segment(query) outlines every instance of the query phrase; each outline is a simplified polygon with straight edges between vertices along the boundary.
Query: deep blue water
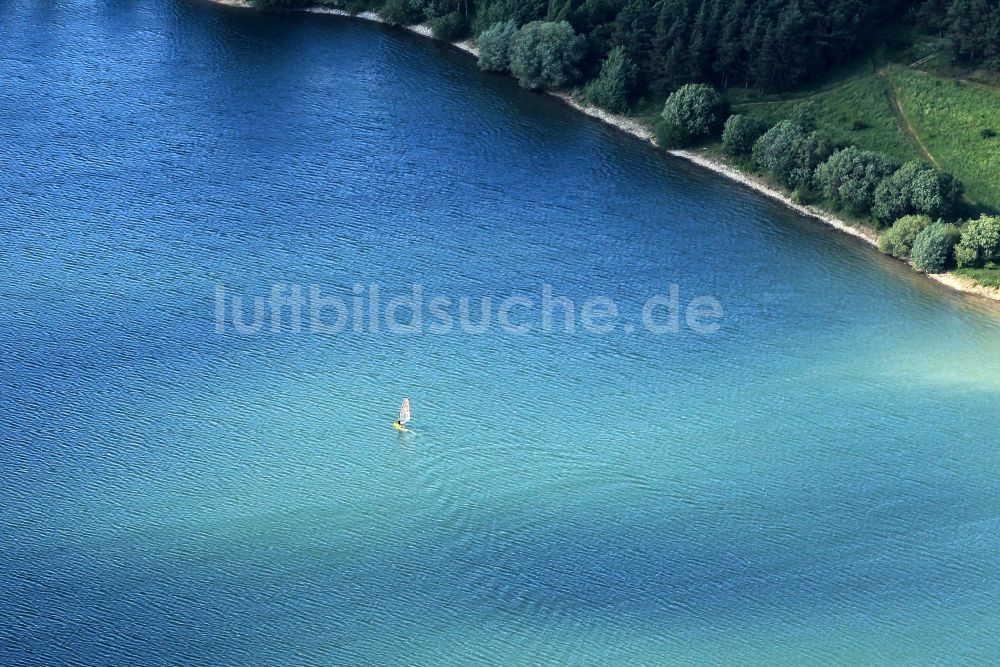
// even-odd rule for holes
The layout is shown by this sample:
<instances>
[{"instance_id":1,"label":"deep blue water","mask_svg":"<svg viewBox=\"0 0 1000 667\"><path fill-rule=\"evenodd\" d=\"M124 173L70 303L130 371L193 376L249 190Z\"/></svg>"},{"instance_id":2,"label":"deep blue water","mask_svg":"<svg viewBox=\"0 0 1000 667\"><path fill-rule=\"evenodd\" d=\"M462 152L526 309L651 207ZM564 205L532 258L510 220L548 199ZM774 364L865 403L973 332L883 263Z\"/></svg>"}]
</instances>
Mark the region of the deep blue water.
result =
<instances>
[{"instance_id":1,"label":"deep blue water","mask_svg":"<svg viewBox=\"0 0 1000 667\"><path fill-rule=\"evenodd\" d=\"M407 33L332 17L267 15L170 0L88 3L5 0L0 8L0 665L195 664L986 664L1000 661L1000 318L995 308L946 291L862 246L740 188L652 150L503 77L480 74L468 56ZM352 304L353 286L378 284L386 301L419 283L426 294L458 299L526 295L537 307L512 311L532 332L395 333L367 325L334 333L290 330L290 317L251 336L217 325L216 296L267 297L275 283L315 286ZM636 325L643 302L674 284L683 303L707 295L724 308L718 332L653 334ZM612 333L541 331L534 317L545 284L578 307L591 295L615 299L621 314ZM399 435L388 426L403 395L414 401L413 433Z\"/></svg>"}]
</instances>

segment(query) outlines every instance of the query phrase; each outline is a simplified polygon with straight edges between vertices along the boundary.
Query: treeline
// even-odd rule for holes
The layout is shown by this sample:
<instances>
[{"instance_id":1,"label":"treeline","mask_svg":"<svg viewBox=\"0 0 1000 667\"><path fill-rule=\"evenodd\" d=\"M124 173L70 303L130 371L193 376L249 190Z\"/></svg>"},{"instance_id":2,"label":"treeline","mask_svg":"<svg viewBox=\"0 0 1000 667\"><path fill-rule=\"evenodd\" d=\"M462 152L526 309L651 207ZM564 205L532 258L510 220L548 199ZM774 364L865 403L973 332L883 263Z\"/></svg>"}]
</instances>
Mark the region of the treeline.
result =
<instances>
[{"instance_id":1,"label":"treeline","mask_svg":"<svg viewBox=\"0 0 1000 667\"><path fill-rule=\"evenodd\" d=\"M869 221L881 234L878 247L884 252L911 263L916 269L934 274L956 268L995 268L1000 261L1000 217L982 215L976 220L956 221L962 210L963 185L950 174L918 161L902 163L888 156L850 146L837 146L818 129L810 106L801 106L792 117L772 125L745 114L729 115L724 99L713 87L703 84L686 84L667 98L657 131L661 143L677 146L719 138L724 153L763 173L775 183L793 191L793 198L801 202L821 201L829 207Z\"/></svg>"},{"instance_id":2,"label":"treeline","mask_svg":"<svg viewBox=\"0 0 1000 667\"><path fill-rule=\"evenodd\" d=\"M599 55L609 47L621 45L638 66L642 85L655 93L667 92L686 82L712 82L724 89L733 84L771 89L787 88L820 77L831 68L848 60L869 42L871 33L901 4L895 0L656 0L630 0L615 17L609 43L597 43Z\"/></svg>"},{"instance_id":3,"label":"treeline","mask_svg":"<svg viewBox=\"0 0 1000 667\"><path fill-rule=\"evenodd\" d=\"M963 186L950 174L918 161L903 163L885 155L835 143L819 130L810 107L802 107L793 117L771 125L749 115L731 115L721 90L734 83L777 89L812 79L856 54L891 13L915 9L925 22L944 15L941 30L956 40L956 57L992 64L1000 47L997 37L1000 0L928 0L919 4L898 0L546 0L252 0L261 6L280 10L318 3L355 12L375 8L385 20L397 24L430 23L436 37L452 41L473 35L479 48L479 64L483 70L510 71L526 88L559 88L585 82L584 92L592 102L615 111L626 112L638 95L669 93L655 129L660 144L675 147L720 139L723 151L791 191L798 202L816 201L864 220L881 232L880 249L928 272L992 266L1000 262L1000 216L961 222ZM968 27L967 11L979 25Z\"/></svg>"},{"instance_id":4,"label":"treeline","mask_svg":"<svg viewBox=\"0 0 1000 667\"><path fill-rule=\"evenodd\" d=\"M440 36L456 39L469 35L476 37L500 24L511 22L518 28L536 21L565 22L585 41L578 68L585 78L592 77L613 49L620 47L636 68L636 90L661 96L687 82L710 82L723 89L735 85L781 90L823 76L830 68L848 60L866 46L883 23L914 5L912 0L252 0L261 7L283 9L312 4L328 5L351 11L374 9L392 23L429 22Z\"/></svg>"},{"instance_id":5,"label":"treeline","mask_svg":"<svg viewBox=\"0 0 1000 667\"><path fill-rule=\"evenodd\" d=\"M959 63L974 66L983 65L996 70L1000 70L1000 3L995 0L926 0L919 8L916 14L924 29L931 33L937 33L948 38L951 46L953 60Z\"/></svg>"},{"instance_id":6,"label":"treeline","mask_svg":"<svg viewBox=\"0 0 1000 667\"><path fill-rule=\"evenodd\" d=\"M688 82L709 82L724 90L732 85L778 91L819 78L870 46L889 22L905 15L914 18L926 32L948 37L955 62L1000 69L1000 1L985 0L251 0L260 7L283 9L312 5L329 5L350 11L375 10L392 23L429 22L440 38L456 40L466 36L479 37L483 32L512 21L517 29L534 21L565 22L586 41L578 64L581 75L590 79L613 50L619 47L635 67L635 88L642 95L662 96Z\"/></svg>"},{"instance_id":7,"label":"treeline","mask_svg":"<svg viewBox=\"0 0 1000 667\"><path fill-rule=\"evenodd\" d=\"M770 89L786 88L823 75L830 68L848 60L869 42L872 32L900 8L900 0L478 0L473 28L476 35L496 24L512 20L519 26L536 20L567 22L577 34L587 37L588 50L581 67L588 74L616 47L620 47L637 68L637 86L656 94L664 94L687 82L712 82L724 89L732 84Z\"/></svg>"}]
</instances>

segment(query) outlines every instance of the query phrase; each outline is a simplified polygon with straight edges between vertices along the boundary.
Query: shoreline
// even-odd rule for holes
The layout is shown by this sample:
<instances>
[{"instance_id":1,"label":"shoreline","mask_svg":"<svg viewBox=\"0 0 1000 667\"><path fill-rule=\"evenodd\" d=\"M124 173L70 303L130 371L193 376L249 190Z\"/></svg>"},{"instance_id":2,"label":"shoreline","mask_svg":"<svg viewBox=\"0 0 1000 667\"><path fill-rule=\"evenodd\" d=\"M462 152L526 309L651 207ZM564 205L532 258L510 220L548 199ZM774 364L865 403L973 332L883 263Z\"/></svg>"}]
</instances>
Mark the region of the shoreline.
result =
<instances>
[{"instance_id":1,"label":"shoreline","mask_svg":"<svg viewBox=\"0 0 1000 667\"><path fill-rule=\"evenodd\" d=\"M874 231L856 227L832 213L813 206L795 203L788 195L753 175L744 172L715 157L710 157L689 149L664 149L666 153L685 160L742 185L779 202L798 213L819 221L841 232L859 239L877 249L879 237ZM660 148L651 129L631 118L596 107L583 104L564 91L543 90L541 92L557 99L574 109L655 147ZM931 274L918 271L907 264L911 270L955 291L995 301L1000 302L1000 290L980 285L970 279L951 273ZM478 56L478 50L471 38L457 42L447 42L434 38L431 27L426 24L413 24L399 27L413 33L454 47L472 56ZM295 11L359 19L385 25L391 25L375 12L366 11L355 14L340 9L323 7L309 7ZM214 4L250 9L256 9L248 0L206 0Z\"/></svg>"}]
</instances>

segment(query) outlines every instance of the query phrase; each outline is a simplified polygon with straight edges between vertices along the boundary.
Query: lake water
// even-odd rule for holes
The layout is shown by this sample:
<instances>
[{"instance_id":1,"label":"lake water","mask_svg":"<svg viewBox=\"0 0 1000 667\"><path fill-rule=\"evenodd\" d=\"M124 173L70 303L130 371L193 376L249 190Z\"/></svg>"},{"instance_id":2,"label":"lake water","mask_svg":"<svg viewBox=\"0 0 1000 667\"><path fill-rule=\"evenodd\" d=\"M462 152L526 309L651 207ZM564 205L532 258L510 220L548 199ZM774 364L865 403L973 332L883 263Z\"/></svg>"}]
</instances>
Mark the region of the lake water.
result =
<instances>
[{"instance_id":1,"label":"lake water","mask_svg":"<svg viewBox=\"0 0 1000 667\"><path fill-rule=\"evenodd\" d=\"M619 664L996 663L1000 653L1000 317L992 306L949 292L858 244L746 190L657 152L500 76L479 74L471 57L408 33L333 17L263 15L195 2L8 0L0 5L0 407L0 664L506 664ZM510 319L531 325L545 285L578 307L591 295L612 298L621 310L614 331L575 330L400 332L358 324L335 333L291 329L291 314L251 335L216 317L217 289L226 303L268 295L276 282L353 300L353 286L377 284L385 300L421 289L453 299L525 297ZM643 303L676 285L682 307L696 297L714 298L724 311L717 332L655 333L637 325ZM413 402L412 434L389 428L403 395Z\"/></svg>"}]
</instances>

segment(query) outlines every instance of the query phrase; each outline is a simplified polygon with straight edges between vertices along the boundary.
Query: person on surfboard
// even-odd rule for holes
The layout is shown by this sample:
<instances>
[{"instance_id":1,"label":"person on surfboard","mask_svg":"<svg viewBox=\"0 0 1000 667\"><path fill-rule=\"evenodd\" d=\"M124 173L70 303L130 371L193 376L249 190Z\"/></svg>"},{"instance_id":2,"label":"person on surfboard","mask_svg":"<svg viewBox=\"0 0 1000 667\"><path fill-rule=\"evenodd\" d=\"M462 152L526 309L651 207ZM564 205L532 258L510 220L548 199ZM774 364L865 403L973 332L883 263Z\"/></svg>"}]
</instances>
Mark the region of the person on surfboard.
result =
<instances>
[{"instance_id":1,"label":"person on surfboard","mask_svg":"<svg viewBox=\"0 0 1000 667\"><path fill-rule=\"evenodd\" d=\"M400 431L406 432L405 424L407 424L411 419L410 406L408 398L404 398L399 413L399 419L392 423L394 428Z\"/></svg>"}]
</instances>

